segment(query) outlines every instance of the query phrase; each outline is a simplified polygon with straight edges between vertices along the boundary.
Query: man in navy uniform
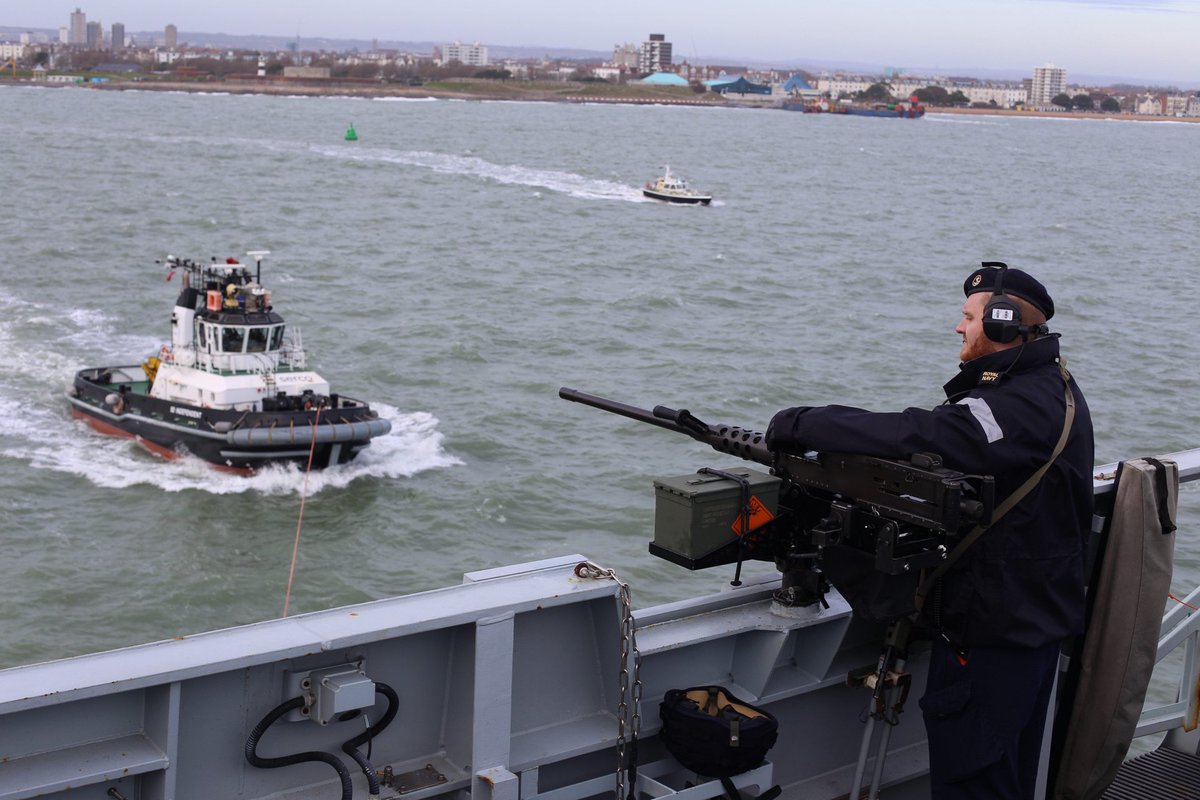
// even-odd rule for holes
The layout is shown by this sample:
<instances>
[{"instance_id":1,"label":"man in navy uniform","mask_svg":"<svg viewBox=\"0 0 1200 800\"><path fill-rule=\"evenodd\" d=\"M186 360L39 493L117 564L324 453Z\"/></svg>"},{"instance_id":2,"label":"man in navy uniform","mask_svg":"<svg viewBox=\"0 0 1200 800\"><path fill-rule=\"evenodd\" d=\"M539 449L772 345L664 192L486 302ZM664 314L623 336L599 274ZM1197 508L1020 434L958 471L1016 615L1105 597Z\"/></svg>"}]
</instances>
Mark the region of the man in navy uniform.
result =
<instances>
[{"instance_id":1,"label":"man in navy uniform","mask_svg":"<svg viewBox=\"0 0 1200 800\"><path fill-rule=\"evenodd\" d=\"M1046 287L1025 272L987 261L965 280L962 318L954 330L962 337L959 372L944 387L947 401L931 410L911 408L895 413L876 413L844 406L789 408L775 414L766 434L771 450L846 452L902 460L922 451L940 454L946 467L968 473L994 475L997 510L1014 492L1025 492L1009 511L996 519L933 586L922 612L933 639L927 688L921 703L928 735L932 800L968 798L1033 799L1047 706L1063 641L1084 631L1084 547L1092 516L1093 429L1085 399L1060 358L1058 337L1045 326L1055 311Z\"/></svg>"}]
</instances>

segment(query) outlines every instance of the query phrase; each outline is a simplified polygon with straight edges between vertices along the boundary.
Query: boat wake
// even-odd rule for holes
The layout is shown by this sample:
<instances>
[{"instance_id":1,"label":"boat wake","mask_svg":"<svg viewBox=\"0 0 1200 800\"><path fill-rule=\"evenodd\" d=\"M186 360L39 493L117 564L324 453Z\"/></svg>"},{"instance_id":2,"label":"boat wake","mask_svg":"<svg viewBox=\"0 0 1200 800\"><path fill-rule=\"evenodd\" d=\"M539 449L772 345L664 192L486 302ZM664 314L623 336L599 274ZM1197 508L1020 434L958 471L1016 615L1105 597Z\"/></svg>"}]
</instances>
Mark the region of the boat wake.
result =
<instances>
[{"instance_id":1,"label":"boat wake","mask_svg":"<svg viewBox=\"0 0 1200 800\"><path fill-rule=\"evenodd\" d=\"M366 150L358 146L333 146L311 146L310 151L327 158L361 162L380 162L427 169L435 173L459 175L481 178L502 184L550 190L581 199L644 202L640 189L617 182L583 176L567 172L493 163L477 157L424 151L402 151L391 149Z\"/></svg>"},{"instance_id":2,"label":"boat wake","mask_svg":"<svg viewBox=\"0 0 1200 800\"><path fill-rule=\"evenodd\" d=\"M155 352L160 340L134 334L118 335L115 319L102 312L80 310L56 316L49 307L10 296L0 298L0 375L0 401L10 412L0 416L0 458L27 462L30 468L80 476L98 487L121 489L144 484L174 493L191 489L218 494L257 492L268 495L300 494L306 487L304 470L293 465L270 466L249 477L226 472L190 455L169 461L149 453L132 440L106 436L71 418L63 392L77 368L112 360L112 353L96 353L96 341L124 355ZM340 489L361 478L391 479L406 478L426 470L446 468L463 463L444 450L436 416L424 411L408 412L379 402L371 406L393 425L390 433L376 439L351 463L309 473L306 492L311 496L325 489ZM34 348L28 339L31 335L39 341Z\"/></svg>"},{"instance_id":3,"label":"boat wake","mask_svg":"<svg viewBox=\"0 0 1200 800\"><path fill-rule=\"evenodd\" d=\"M349 464L310 472L305 483L305 471L294 465L270 465L248 477L222 471L191 455L168 461L145 451L132 440L116 439L93 431L82 422L67 420L65 407L58 410L62 417L55 419L49 409L36 420L14 420L7 417L0 425L0 457L27 460L31 468L74 474L104 488L121 489L139 485L152 486L168 492L198 490L220 495L256 492L266 495L317 494L326 489L340 489L361 478L405 478L430 469L454 466L463 462L442 450L443 435L437 431L437 418L426 412L403 412L376 402L374 407L393 424L391 434L373 440L370 447ZM41 427L29 427L32 421Z\"/></svg>"},{"instance_id":4,"label":"boat wake","mask_svg":"<svg viewBox=\"0 0 1200 800\"><path fill-rule=\"evenodd\" d=\"M330 145L317 145L278 141L264 141L241 137L212 137L172 134L152 134L146 140L177 145L198 145L202 147L218 147L225 153L231 148L256 148L293 156L299 153L306 153L329 159L361 163L379 163L424 169L436 173L481 178L500 184L552 191L581 199L632 202L655 202L643 197L640 187L630 186L619 182L589 177L569 172L495 163L474 156L424 151L407 151L390 148L370 148L361 143Z\"/></svg>"}]
</instances>

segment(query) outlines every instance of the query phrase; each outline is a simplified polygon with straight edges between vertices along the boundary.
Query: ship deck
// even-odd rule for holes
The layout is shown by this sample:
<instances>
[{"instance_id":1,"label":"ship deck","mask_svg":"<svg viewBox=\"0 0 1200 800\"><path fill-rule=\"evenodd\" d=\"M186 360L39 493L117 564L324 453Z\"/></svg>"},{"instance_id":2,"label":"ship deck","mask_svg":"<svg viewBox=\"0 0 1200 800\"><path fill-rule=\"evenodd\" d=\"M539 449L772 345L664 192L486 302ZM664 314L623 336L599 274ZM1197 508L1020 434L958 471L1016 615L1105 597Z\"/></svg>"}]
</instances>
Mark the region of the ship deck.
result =
<instances>
[{"instance_id":1,"label":"ship deck","mask_svg":"<svg viewBox=\"0 0 1200 800\"><path fill-rule=\"evenodd\" d=\"M1123 763L1113 782L1102 796L1102 800L1195 800L1200 796L1200 754L1182 752L1167 745L1153 751L1139 755Z\"/></svg>"}]
</instances>

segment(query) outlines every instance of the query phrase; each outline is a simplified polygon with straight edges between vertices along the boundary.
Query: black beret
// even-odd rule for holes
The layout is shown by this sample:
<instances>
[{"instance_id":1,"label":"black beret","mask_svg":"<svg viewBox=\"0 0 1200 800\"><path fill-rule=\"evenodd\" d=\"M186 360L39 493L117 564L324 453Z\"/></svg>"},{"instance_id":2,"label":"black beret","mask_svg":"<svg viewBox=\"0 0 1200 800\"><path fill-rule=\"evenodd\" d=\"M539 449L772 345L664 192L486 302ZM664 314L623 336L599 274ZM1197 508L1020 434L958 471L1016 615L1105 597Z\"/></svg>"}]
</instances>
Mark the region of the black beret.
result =
<instances>
[{"instance_id":1,"label":"black beret","mask_svg":"<svg viewBox=\"0 0 1200 800\"><path fill-rule=\"evenodd\" d=\"M1039 281L1020 269L1010 268L1004 270L986 265L972 273L964 283L964 294L968 296L980 292L994 292L996 280L1000 273L1004 272L1002 287L1004 292L1025 300L1042 312L1048 321L1054 315L1054 304L1046 289Z\"/></svg>"}]
</instances>

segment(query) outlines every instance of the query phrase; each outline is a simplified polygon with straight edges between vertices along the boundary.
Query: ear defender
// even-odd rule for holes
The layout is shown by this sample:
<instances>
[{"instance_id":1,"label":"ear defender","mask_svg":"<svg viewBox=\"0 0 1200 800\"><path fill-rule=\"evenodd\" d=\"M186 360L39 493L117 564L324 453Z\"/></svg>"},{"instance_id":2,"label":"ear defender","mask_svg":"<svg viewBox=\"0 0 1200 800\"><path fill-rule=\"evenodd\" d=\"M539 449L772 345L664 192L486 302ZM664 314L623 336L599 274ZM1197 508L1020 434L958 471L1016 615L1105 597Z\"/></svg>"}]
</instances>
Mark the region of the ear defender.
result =
<instances>
[{"instance_id":1,"label":"ear defender","mask_svg":"<svg viewBox=\"0 0 1200 800\"><path fill-rule=\"evenodd\" d=\"M1020 310L1003 288L1003 281L1008 266L1005 262L982 261L982 267L992 267L1001 270L997 274L993 293L985 305L982 325L984 334L989 340L1000 343L1010 343L1029 329L1023 329Z\"/></svg>"}]
</instances>

